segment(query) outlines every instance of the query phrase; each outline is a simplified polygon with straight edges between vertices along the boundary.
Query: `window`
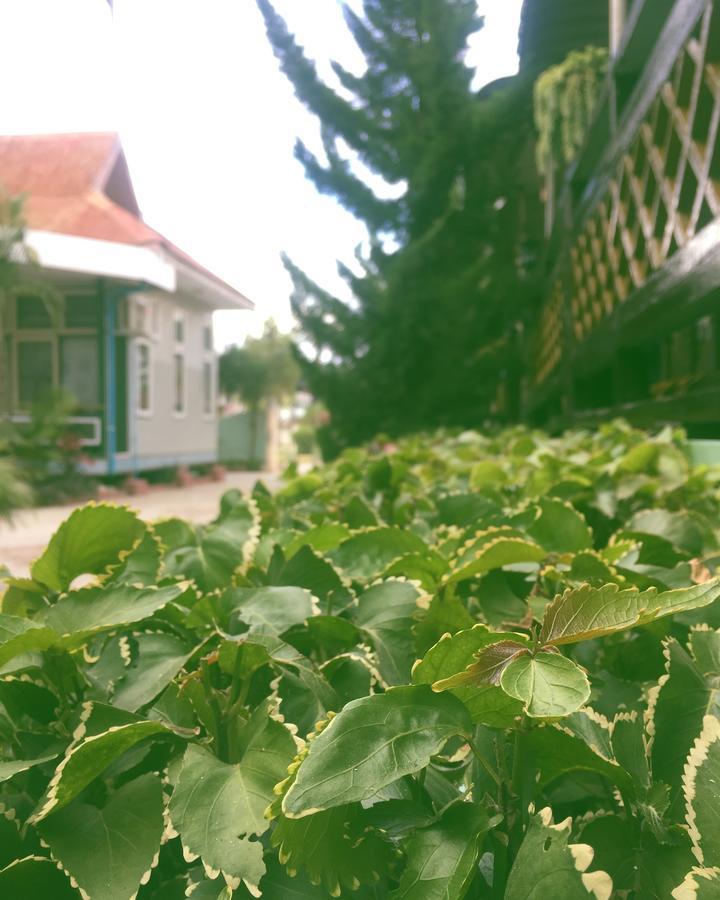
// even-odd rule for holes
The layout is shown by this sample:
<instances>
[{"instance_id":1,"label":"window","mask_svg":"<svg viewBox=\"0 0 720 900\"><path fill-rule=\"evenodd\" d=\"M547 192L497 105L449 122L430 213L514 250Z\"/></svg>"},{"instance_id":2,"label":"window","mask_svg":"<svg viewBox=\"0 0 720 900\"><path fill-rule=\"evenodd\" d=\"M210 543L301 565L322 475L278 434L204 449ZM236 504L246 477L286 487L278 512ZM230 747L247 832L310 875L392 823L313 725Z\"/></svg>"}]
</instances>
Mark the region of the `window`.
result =
<instances>
[{"instance_id":1,"label":"window","mask_svg":"<svg viewBox=\"0 0 720 900\"><path fill-rule=\"evenodd\" d=\"M16 298L16 318L17 328L21 330L28 329L47 329L52 327L52 323L50 313L44 301L39 297L31 295L21 295Z\"/></svg>"},{"instance_id":2,"label":"window","mask_svg":"<svg viewBox=\"0 0 720 900\"><path fill-rule=\"evenodd\" d=\"M210 361L203 362L203 411L206 416L212 416L214 412L213 406L214 400L214 389L213 366Z\"/></svg>"},{"instance_id":3,"label":"window","mask_svg":"<svg viewBox=\"0 0 720 900\"><path fill-rule=\"evenodd\" d=\"M74 396L81 411L94 411L99 405L100 370L98 340L95 335L62 336L60 345L61 365L61 386Z\"/></svg>"},{"instance_id":4,"label":"window","mask_svg":"<svg viewBox=\"0 0 720 900\"><path fill-rule=\"evenodd\" d=\"M99 302L94 295L87 294L85 295L74 295L66 296L64 307L65 327L69 329L82 328L90 328L94 329L98 327Z\"/></svg>"},{"instance_id":5,"label":"window","mask_svg":"<svg viewBox=\"0 0 720 900\"><path fill-rule=\"evenodd\" d=\"M173 323L174 333L174 339L176 344L183 344L185 340L185 323L183 313L176 313Z\"/></svg>"},{"instance_id":6,"label":"window","mask_svg":"<svg viewBox=\"0 0 720 900\"><path fill-rule=\"evenodd\" d=\"M146 414L150 414L152 407L152 387L151 383L152 369L151 348L149 343L145 341L138 341L137 346L137 409L139 413Z\"/></svg>"},{"instance_id":7,"label":"window","mask_svg":"<svg viewBox=\"0 0 720 900\"><path fill-rule=\"evenodd\" d=\"M52 390L54 381L54 344L48 340L24 340L17 343L17 397L19 408L26 410Z\"/></svg>"},{"instance_id":8,"label":"window","mask_svg":"<svg viewBox=\"0 0 720 900\"><path fill-rule=\"evenodd\" d=\"M203 329L203 347L204 351L209 352L213 351L213 340L212 325L206 325Z\"/></svg>"},{"instance_id":9,"label":"window","mask_svg":"<svg viewBox=\"0 0 720 900\"><path fill-rule=\"evenodd\" d=\"M180 352L176 352L174 356L174 401L173 410L176 415L183 415L185 412L185 374L184 355Z\"/></svg>"}]
</instances>

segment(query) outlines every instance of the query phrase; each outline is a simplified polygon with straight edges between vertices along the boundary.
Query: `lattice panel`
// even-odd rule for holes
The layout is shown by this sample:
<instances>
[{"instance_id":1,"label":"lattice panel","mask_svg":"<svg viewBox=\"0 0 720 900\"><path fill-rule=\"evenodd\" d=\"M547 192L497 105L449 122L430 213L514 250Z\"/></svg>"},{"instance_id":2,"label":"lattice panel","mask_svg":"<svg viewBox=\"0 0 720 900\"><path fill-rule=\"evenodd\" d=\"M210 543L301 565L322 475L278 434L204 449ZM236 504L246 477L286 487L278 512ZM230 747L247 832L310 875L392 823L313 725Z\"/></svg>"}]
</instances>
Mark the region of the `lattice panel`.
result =
<instances>
[{"instance_id":1,"label":"lattice panel","mask_svg":"<svg viewBox=\"0 0 720 900\"><path fill-rule=\"evenodd\" d=\"M542 310L539 327L538 354L537 354L535 374L536 383L540 384L550 375L560 361L562 354L562 343L564 295L561 280L554 285L551 295L545 303Z\"/></svg>"},{"instance_id":2,"label":"lattice panel","mask_svg":"<svg viewBox=\"0 0 720 900\"><path fill-rule=\"evenodd\" d=\"M569 254L572 290L569 300L574 340L583 341L594 327L645 283L650 274L684 246L696 233L720 215L720 14L710 1L693 34L677 58L668 81L661 88L626 152L621 156L606 191L588 217ZM537 381L543 381L558 362L562 352L553 347L539 347ZM560 339L549 324L557 315L555 289L542 316L544 332L539 340Z\"/></svg>"}]
</instances>

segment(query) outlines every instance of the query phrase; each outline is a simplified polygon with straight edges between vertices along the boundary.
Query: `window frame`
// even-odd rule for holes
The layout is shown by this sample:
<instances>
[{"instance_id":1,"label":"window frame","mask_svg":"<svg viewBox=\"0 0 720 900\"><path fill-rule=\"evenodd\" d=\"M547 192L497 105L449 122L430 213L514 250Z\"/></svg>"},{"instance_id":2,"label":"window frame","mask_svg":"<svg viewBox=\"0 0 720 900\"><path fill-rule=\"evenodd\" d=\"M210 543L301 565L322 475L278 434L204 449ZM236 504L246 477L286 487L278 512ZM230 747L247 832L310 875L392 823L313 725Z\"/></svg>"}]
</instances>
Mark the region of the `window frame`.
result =
<instances>
[{"instance_id":1,"label":"window frame","mask_svg":"<svg viewBox=\"0 0 720 900\"><path fill-rule=\"evenodd\" d=\"M28 415L31 408L22 406L19 397L19 364L18 343L48 340L52 345L52 363L51 390L62 390L61 341L63 337L80 336L94 336L99 343L101 339L101 321L98 317L98 327L85 326L79 327L66 327L64 304L66 296L77 297L83 295L87 295L97 299L96 293L85 285L75 287L69 284L61 293L63 307L58 325L44 328L21 328L18 321L17 306L22 294L14 298L14 302L8 304L8 315L6 323L6 333L10 349L9 369L10 379L10 396L14 415ZM90 415L102 415L104 410L104 402L101 398L94 410L87 410Z\"/></svg>"},{"instance_id":2,"label":"window frame","mask_svg":"<svg viewBox=\"0 0 720 900\"><path fill-rule=\"evenodd\" d=\"M172 414L175 419L181 419L186 418L188 411L188 387L186 359L184 349L180 344L174 348L172 356ZM177 392L177 361L180 360L182 376L181 395L181 409L177 408L178 393Z\"/></svg>"},{"instance_id":3,"label":"window frame","mask_svg":"<svg viewBox=\"0 0 720 900\"><path fill-rule=\"evenodd\" d=\"M137 337L135 341L135 352L134 379L135 401L134 406L136 415L141 418L151 418L154 413L154 401L155 391L152 341L145 337ZM147 365L148 403L147 408L141 407L141 348L147 349Z\"/></svg>"}]
</instances>

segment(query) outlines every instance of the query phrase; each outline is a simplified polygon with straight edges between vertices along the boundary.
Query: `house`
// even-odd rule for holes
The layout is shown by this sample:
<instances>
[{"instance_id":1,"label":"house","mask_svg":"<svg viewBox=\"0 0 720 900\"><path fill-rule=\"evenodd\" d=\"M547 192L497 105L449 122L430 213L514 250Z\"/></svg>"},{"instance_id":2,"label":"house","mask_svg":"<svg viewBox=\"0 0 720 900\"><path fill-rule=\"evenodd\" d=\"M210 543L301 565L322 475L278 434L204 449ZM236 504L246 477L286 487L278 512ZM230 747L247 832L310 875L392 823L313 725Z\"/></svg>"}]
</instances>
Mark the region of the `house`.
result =
<instances>
[{"instance_id":1,"label":"house","mask_svg":"<svg viewBox=\"0 0 720 900\"><path fill-rule=\"evenodd\" d=\"M16 298L6 324L6 361L9 375L12 419L23 421L35 401L51 388L64 388L76 397L77 409L69 424L77 431L91 461L87 469L96 474L124 473L169 466L209 463L217 459L216 383L217 363L213 345L212 312L219 309L253 309L252 302L142 221L122 147L116 134L92 133L0 137L0 185L11 194L25 193L26 241L38 257L40 278L47 280L62 300L60 321L52 318L44 302L30 290Z\"/></svg>"},{"instance_id":2,"label":"house","mask_svg":"<svg viewBox=\"0 0 720 900\"><path fill-rule=\"evenodd\" d=\"M572 158L558 151L548 160L544 196L547 208L543 290L534 318L524 323L527 340L524 418L551 425L592 424L620 414L636 424L682 423L693 437L720 437L720 4L710 0L604 0L607 28L602 39L608 63L598 86L594 112ZM571 13L561 33L578 50L586 45L576 39L583 30L593 32L601 21L597 2L579 4L574 0L525 0L521 53L554 63L552 35L534 46L530 24L547 10ZM566 79L555 69L556 109L570 111L582 74L575 66Z\"/></svg>"}]
</instances>

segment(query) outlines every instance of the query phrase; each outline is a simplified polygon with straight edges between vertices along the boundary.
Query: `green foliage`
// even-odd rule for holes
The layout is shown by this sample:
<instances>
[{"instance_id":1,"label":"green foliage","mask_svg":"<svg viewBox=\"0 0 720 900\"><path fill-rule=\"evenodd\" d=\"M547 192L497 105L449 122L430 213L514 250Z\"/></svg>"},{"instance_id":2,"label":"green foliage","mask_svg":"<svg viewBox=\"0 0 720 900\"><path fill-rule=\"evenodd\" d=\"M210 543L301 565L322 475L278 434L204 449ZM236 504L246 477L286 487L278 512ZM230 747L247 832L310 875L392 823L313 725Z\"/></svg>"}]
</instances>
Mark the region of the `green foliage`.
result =
<instances>
[{"instance_id":1,"label":"green foliage","mask_svg":"<svg viewBox=\"0 0 720 900\"><path fill-rule=\"evenodd\" d=\"M0 888L2 896L102 900L157 900L303 897L315 900L355 892L359 899L442 900L550 897L712 898L720 885L720 717L716 695L720 673L719 473L688 464L682 435L667 430L651 437L618 422L556 438L519 428L493 435L437 433L406 438L385 456L373 449L346 451L332 464L289 482L274 496L257 487L251 499L229 490L215 522L198 528L175 518L148 525L123 508L93 503L70 514L24 580L7 575L0 620Z\"/></svg>"},{"instance_id":2,"label":"green foliage","mask_svg":"<svg viewBox=\"0 0 720 900\"><path fill-rule=\"evenodd\" d=\"M323 144L319 155L297 140L295 154L319 193L329 194L368 228L368 250L358 250L353 266L338 265L350 303L316 283L289 259L284 260L293 283L292 308L300 325L298 355L309 390L325 404L331 419L317 434L323 455L330 457L347 444L371 439L380 430L393 436L421 428L476 423L483 412L509 415L509 409L497 410L498 367L515 383L519 361L511 327L531 301L532 242L541 236L528 234L541 221L534 174L526 153L532 138L532 86L524 76L477 93L472 87L473 71L463 62L469 42L482 26L475 0L371 0L343 8L348 31L364 59L361 75L332 63L336 90L322 76L269 0L257 0L280 68L292 84L297 97L318 120ZM392 198L372 186L384 184L394 189Z\"/></svg>"},{"instance_id":3,"label":"green foliage","mask_svg":"<svg viewBox=\"0 0 720 900\"><path fill-rule=\"evenodd\" d=\"M538 171L544 175L552 164L563 168L573 160L585 141L607 73L608 53L605 47L588 47L583 50L572 51L563 62L545 71L537 80L534 92L534 105L535 123L538 131L537 156Z\"/></svg>"}]
</instances>

